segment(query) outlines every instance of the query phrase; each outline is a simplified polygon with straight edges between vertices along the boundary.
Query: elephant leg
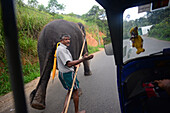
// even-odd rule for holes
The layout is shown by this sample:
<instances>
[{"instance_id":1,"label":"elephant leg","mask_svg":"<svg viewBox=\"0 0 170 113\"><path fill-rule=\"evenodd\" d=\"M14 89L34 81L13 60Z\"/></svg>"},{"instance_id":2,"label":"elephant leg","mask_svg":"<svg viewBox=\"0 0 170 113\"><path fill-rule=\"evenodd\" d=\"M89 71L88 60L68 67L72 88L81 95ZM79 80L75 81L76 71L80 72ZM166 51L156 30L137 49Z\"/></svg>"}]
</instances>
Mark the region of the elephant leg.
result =
<instances>
[{"instance_id":1,"label":"elephant leg","mask_svg":"<svg viewBox=\"0 0 170 113\"><path fill-rule=\"evenodd\" d=\"M46 92L46 88L48 83L49 77L48 78L44 79L46 78L41 79L41 81L39 82L41 82L39 86L36 90L37 90L33 99L31 105L33 108L38 109L40 110L45 109L45 104Z\"/></svg>"},{"instance_id":2,"label":"elephant leg","mask_svg":"<svg viewBox=\"0 0 170 113\"><path fill-rule=\"evenodd\" d=\"M47 85L50 77L51 69L52 71L53 60L51 59L54 59L50 57L50 52L48 52L47 57L45 59L44 65L42 70L40 79L36 89L32 91L32 93L30 95L30 103L33 108L38 109L45 109L45 103L46 91Z\"/></svg>"},{"instance_id":3,"label":"elephant leg","mask_svg":"<svg viewBox=\"0 0 170 113\"><path fill-rule=\"evenodd\" d=\"M87 75L92 75L92 73L89 66L89 61L87 60L83 62L84 66L84 75L89 76Z\"/></svg>"},{"instance_id":4,"label":"elephant leg","mask_svg":"<svg viewBox=\"0 0 170 113\"><path fill-rule=\"evenodd\" d=\"M30 106L36 93L36 89L34 89L30 94L30 98L29 96L30 102Z\"/></svg>"}]
</instances>

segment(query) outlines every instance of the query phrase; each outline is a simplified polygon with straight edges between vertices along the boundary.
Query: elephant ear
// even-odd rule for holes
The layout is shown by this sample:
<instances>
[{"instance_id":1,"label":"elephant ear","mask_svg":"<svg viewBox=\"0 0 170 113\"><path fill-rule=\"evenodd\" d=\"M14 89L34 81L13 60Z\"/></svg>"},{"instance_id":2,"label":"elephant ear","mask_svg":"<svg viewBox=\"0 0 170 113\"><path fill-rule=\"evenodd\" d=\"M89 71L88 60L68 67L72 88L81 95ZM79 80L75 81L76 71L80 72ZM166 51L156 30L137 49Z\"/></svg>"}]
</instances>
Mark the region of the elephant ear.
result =
<instances>
[{"instance_id":1,"label":"elephant ear","mask_svg":"<svg viewBox=\"0 0 170 113\"><path fill-rule=\"evenodd\" d=\"M85 37L86 35L85 28L83 24L79 22L80 23L77 23L80 29L83 31Z\"/></svg>"}]
</instances>

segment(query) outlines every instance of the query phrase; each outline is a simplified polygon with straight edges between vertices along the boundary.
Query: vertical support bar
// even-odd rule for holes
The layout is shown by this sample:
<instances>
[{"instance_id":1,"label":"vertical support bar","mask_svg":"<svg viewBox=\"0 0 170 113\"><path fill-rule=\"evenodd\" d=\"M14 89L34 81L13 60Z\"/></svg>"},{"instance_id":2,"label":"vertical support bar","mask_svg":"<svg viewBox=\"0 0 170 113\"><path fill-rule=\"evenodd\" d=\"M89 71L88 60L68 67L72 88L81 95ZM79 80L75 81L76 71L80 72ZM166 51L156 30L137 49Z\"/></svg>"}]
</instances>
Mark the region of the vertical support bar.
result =
<instances>
[{"instance_id":1,"label":"vertical support bar","mask_svg":"<svg viewBox=\"0 0 170 113\"><path fill-rule=\"evenodd\" d=\"M106 8L106 11L108 22L111 38L112 43L113 51L115 58L115 62L117 66L117 82L119 94L119 98L120 102L121 112L124 112L123 102L123 98L122 94L123 96L121 81L121 67L123 63L123 11L120 7L118 11L118 8L115 7L115 8L111 10L107 10Z\"/></svg>"},{"instance_id":2,"label":"vertical support bar","mask_svg":"<svg viewBox=\"0 0 170 113\"><path fill-rule=\"evenodd\" d=\"M119 10L107 10L106 8L106 11L108 22L110 32L113 49L113 52L115 57L115 61L116 65L120 64L121 66L123 63L123 11Z\"/></svg>"},{"instance_id":3,"label":"vertical support bar","mask_svg":"<svg viewBox=\"0 0 170 113\"><path fill-rule=\"evenodd\" d=\"M121 65L117 65L117 83L119 94L119 99L121 111L121 113L127 113L125 112L124 103L123 90L122 84L120 83L122 83L121 80L121 74L122 66Z\"/></svg>"},{"instance_id":4,"label":"vertical support bar","mask_svg":"<svg viewBox=\"0 0 170 113\"><path fill-rule=\"evenodd\" d=\"M16 21L15 15L14 0L1 0L2 16L3 24L4 28L5 40L5 44L7 57L9 70L10 74L10 79L13 92L14 99L15 103L15 107L16 113L27 113L26 101L25 99L24 86L22 76L22 70L20 58L18 42L17 32Z\"/></svg>"}]
</instances>

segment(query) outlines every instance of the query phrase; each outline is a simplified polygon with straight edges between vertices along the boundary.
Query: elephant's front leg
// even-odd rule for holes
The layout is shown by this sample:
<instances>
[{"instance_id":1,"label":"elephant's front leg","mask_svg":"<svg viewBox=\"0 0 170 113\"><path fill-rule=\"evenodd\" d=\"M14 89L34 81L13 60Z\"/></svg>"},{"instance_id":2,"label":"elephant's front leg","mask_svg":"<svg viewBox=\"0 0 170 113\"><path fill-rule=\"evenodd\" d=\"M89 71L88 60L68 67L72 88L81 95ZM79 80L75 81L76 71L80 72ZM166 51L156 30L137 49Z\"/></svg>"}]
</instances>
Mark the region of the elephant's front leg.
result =
<instances>
[{"instance_id":1,"label":"elephant's front leg","mask_svg":"<svg viewBox=\"0 0 170 113\"><path fill-rule=\"evenodd\" d=\"M84 66L84 75L89 76L87 75L92 75L92 73L90 69L89 61L87 60L83 62Z\"/></svg>"},{"instance_id":2,"label":"elephant's front leg","mask_svg":"<svg viewBox=\"0 0 170 113\"><path fill-rule=\"evenodd\" d=\"M38 109L40 110L45 109L45 105L46 91L47 85L50 77L51 69L52 71L53 60L51 59L54 59L50 57L46 57L43 67L41 74L41 76L38 84L36 89L31 93L35 93L33 94L32 94L31 105L33 108ZM49 56L48 54L47 56ZM42 66L41 64L40 66Z\"/></svg>"}]
</instances>

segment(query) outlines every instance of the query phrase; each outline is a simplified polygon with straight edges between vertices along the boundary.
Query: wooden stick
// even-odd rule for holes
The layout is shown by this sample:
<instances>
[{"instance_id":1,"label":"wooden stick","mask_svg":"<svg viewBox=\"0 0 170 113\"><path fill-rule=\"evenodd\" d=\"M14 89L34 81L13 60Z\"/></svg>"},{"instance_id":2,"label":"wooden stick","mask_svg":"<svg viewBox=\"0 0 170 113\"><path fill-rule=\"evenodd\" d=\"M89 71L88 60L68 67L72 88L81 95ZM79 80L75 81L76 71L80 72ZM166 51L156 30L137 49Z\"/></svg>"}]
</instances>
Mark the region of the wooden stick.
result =
<instances>
[{"instance_id":1,"label":"wooden stick","mask_svg":"<svg viewBox=\"0 0 170 113\"><path fill-rule=\"evenodd\" d=\"M76 69L76 70L73 81L72 86L70 91L68 100L66 108L64 113L67 113L69 104L70 102L71 97L74 85L76 78L79 67L79 64ZM79 58L80 59L82 55L85 43L85 38L83 44Z\"/></svg>"}]
</instances>

